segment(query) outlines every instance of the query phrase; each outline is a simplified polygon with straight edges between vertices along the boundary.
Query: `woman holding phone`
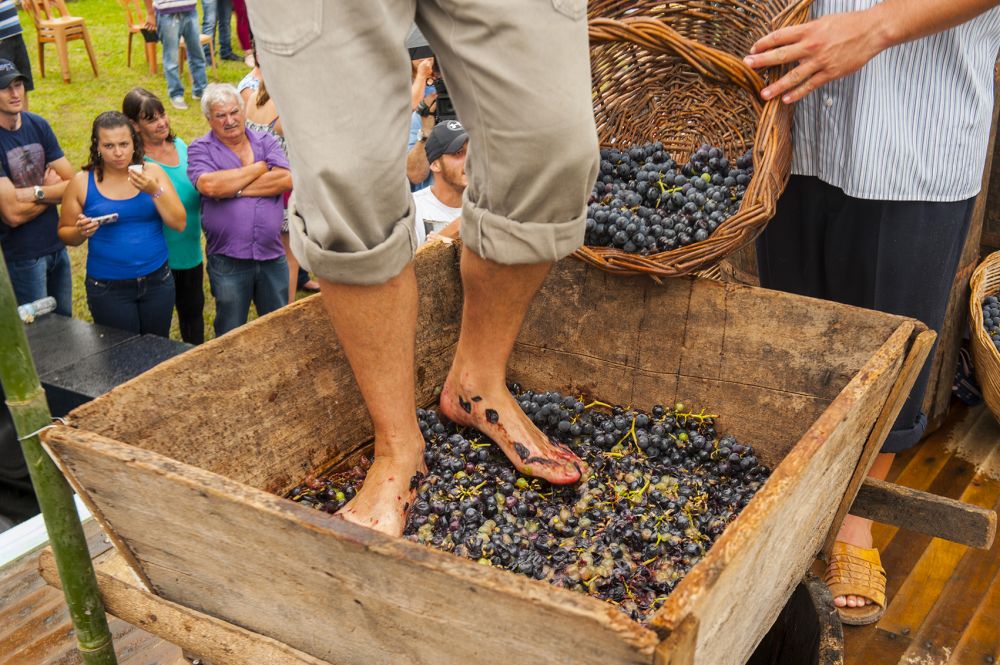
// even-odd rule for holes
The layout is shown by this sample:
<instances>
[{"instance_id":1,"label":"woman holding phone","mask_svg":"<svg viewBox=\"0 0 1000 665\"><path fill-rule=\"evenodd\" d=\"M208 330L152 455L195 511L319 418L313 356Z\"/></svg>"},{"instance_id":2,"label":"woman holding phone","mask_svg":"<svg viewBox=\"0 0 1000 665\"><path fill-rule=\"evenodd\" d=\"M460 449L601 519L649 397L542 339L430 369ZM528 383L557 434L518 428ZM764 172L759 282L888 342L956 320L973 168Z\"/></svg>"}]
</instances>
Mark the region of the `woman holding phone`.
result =
<instances>
[{"instance_id":1,"label":"woman holding phone","mask_svg":"<svg viewBox=\"0 0 1000 665\"><path fill-rule=\"evenodd\" d=\"M168 226L163 228L168 250L168 261L175 283L175 307L177 312L181 337L184 342L197 345L203 343L205 338L204 309L205 302L201 216L201 196L187 176L187 144L173 133L165 107L156 94L136 86L124 96L122 110L136 129L142 141L145 161L159 165L170 179L186 211L186 228L180 233Z\"/></svg>"},{"instance_id":2,"label":"woman holding phone","mask_svg":"<svg viewBox=\"0 0 1000 665\"><path fill-rule=\"evenodd\" d=\"M182 232L186 223L185 209L165 171L154 163L143 164L142 143L135 129L126 116L114 110L97 115L92 128L89 163L68 184L63 199L58 234L64 244L77 246L89 240L86 282L87 301L95 323L138 333L168 337L174 303L174 281L167 263L167 248L162 225Z\"/></svg>"}]
</instances>

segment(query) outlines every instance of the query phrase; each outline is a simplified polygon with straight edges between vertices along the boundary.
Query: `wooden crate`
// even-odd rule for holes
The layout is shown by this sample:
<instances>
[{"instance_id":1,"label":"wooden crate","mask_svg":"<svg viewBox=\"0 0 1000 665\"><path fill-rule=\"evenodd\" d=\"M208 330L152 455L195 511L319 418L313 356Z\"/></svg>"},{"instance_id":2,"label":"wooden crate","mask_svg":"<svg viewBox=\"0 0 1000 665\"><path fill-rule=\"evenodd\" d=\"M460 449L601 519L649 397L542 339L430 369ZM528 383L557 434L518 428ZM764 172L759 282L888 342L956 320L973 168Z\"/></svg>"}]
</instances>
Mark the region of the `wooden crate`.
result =
<instances>
[{"instance_id":1,"label":"wooden crate","mask_svg":"<svg viewBox=\"0 0 1000 665\"><path fill-rule=\"evenodd\" d=\"M46 432L46 445L113 538L122 555L148 587L169 601L244 628L331 663L637 663L720 665L742 663L772 623L821 546L845 498L852 499L867 465L861 449L876 450L898 405L898 390L925 355L931 333L911 319L741 285L696 278L671 279L659 286L647 278L613 277L574 260L556 265L532 306L512 358L510 376L527 386L596 396L606 401L642 405L680 400L721 412L720 427L753 444L762 460L775 467L773 475L647 625L636 624L613 607L589 597L361 528L277 496L309 472L351 457L367 446L372 432L356 387L318 298L306 299L165 363L71 413L71 425ZM418 403L431 405L448 368L459 330L461 298L456 247L430 244L416 259L421 296L416 375Z\"/></svg>"}]
</instances>

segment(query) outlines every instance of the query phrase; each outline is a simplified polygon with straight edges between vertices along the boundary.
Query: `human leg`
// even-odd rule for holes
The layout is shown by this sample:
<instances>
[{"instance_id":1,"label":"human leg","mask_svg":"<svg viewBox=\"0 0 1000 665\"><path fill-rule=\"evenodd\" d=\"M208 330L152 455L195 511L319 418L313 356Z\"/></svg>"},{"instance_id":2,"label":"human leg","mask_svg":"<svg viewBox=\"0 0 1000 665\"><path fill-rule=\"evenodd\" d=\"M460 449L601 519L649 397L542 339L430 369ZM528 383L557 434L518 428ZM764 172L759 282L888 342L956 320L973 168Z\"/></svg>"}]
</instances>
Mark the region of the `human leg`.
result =
<instances>
[{"instance_id":1,"label":"human leg","mask_svg":"<svg viewBox=\"0 0 1000 665\"><path fill-rule=\"evenodd\" d=\"M177 14L169 14L158 17L157 30L162 47L162 57L164 73L166 79L169 98L184 97L184 89L179 72L179 48L180 28L181 24ZM192 50L189 43L188 51Z\"/></svg>"},{"instance_id":2,"label":"human leg","mask_svg":"<svg viewBox=\"0 0 1000 665\"><path fill-rule=\"evenodd\" d=\"M275 259L257 262L254 286L254 294L253 299L258 315L263 316L277 310L288 303L287 292L289 282L288 265L285 256Z\"/></svg>"},{"instance_id":3,"label":"human leg","mask_svg":"<svg viewBox=\"0 0 1000 665\"><path fill-rule=\"evenodd\" d=\"M55 313L68 317L72 316L72 286L71 263L66 249L64 248L47 257L47 294L55 298L57 302Z\"/></svg>"},{"instance_id":4,"label":"human leg","mask_svg":"<svg viewBox=\"0 0 1000 665\"><path fill-rule=\"evenodd\" d=\"M207 84L206 58L202 49L197 47L200 43L201 33L199 29L197 13L194 9L190 11L179 13L180 33L188 47L186 51L192 78L192 96L199 99Z\"/></svg>"},{"instance_id":5,"label":"human leg","mask_svg":"<svg viewBox=\"0 0 1000 665\"><path fill-rule=\"evenodd\" d=\"M88 275L85 279L85 284L87 301L94 323L138 334L142 334L139 316L137 285L135 280L119 280L113 281L97 280Z\"/></svg>"},{"instance_id":6,"label":"human leg","mask_svg":"<svg viewBox=\"0 0 1000 665\"><path fill-rule=\"evenodd\" d=\"M141 334L151 334L163 337L169 337L171 323L175 300L175 289L173 276L166 264L159 269L139 280L138 307Z\"/></svg>"},{"instance_id":7,"label":"human leg","mask_svg":"<svg viewBox=\"0 0 1000 665\"><path fill-rule=\"evenodd\" d=\"M470 137L466 166L469 182L463 201L462 236L465 243L462 259L464 302L462 327L455 359L441 396L441 408L452 420L479 428L497 442L518 469L558 484L578 480L583 463L567 450L554 445L525 416L505 387L506 365L528 307L553 262L569 254L582 244L586 201L595 178L598 152L590 95L590 76L584 2L568 15L550 3L516 0L502 5L485 1L418 4L417 21L438 58L457 112ZM511 28L480 40L480 25L503 21ZM463 16L476 15L483 23L470 24Z\"/></svg>"},{"instance_id":8,"label":"human leg","mask_svg":"<svg viewBox=\"0 0 1000 665\"><path fill-rule=\"evenodd\" d=\"M47 265L44 257L11 261L7 262L9 275L18 305L30 303L47 296L46 285L46 275Z\"/></svg>"},{"instance_id":9,"label":"human leg","mask_svg":"<svg viewBox=\"0 0 1000 665\"><path fill-rule=\"evenodd\" d=\"M217 0L217 24L219 43L219 57L225 60L234 59L234 54L232 50L232 32L231 28L232 18L232 0Z\"/></svg>"},{"instance_id":10,"label":"human leg","mask_svg":"<svg viewBox=\"0 0 1000 665\"><path fill-rule=\"evenodd\" d=\"M221 255L208 255L207 268L211 292L216 301L216 312L214 324L215 337L218 337L246 323L253 291L254 273L253 261L235 259Z\"/></svg>"},{"instance_id":11,"label":"human leg","mask_svg":"<svg viewBox=\"0 0 1000 665\"><path fill-rule=\"evenodd\" d=\"M405 512L412 500L411 479L416 473L426 471L423 459L424 444L417 421L414 393L414 360L417 302L416 278L410 263L399 275L382 284L370 286L335 284L321 279L321 296L335 331L347 357L372 420L375 441L374 460L361 491L340 513L345 519L394 535L401 535L405 524ZM373 344L371 335L377 330L378 343Z\"/></svg>"},{"instance_id":12,"label":"human leg","mask_svg":"<svg viewBox=\"0 0 1000 665\"><path fill-rule=\"evenodd\" d=\"M492 438L520 471L560 484L578 481L584 463L566 449L558 447L540 432L523 412L506 388L506 366L528 306L551 267L551 263L523 265L503 265L482 258L464 246L461 267L464 294L461 331L455 357L440 398L441 410L452 420L463 425L475 427Z\"/></svg>"},{"instance_id":13,"label":"human leg","mask_svg":"<svg viewBox=\"0 0 1000 665\"><path fill-rule=\"evenodd\" d=\"M204 343L204 302L203 279L203 266L200 262L195 268L176 270L172 270L175 287L175 305L178 316L180 333L183 341L190 344L198 345Z\"/></svg>"},{"instance_id":14,"label":"human leg","mask_svg":"<svg viewBox=\"0 0 1000 665\"><path fill-rule=\"evenodd\" d=\"M216 32L217 10L217 0L202 0L202 13L201 34L209 36L214 43ZM211 51L207 43L203 48L203 53L208 64L211 64Z\"/></svg>"},{"instance_id":15,"label":"human leg","mask_svg":"<svg viewBox=\"0 0 1000 665\"><path fill-rule=\"evenodd\" d=\"M248 53L251 49L251 37L248 17L245 2L245 0L232 0L232 7L233 11L236 15L237 37L242 49Z\"/></svg>"},{"instance_id":16,"label":"human leg","mask_svg":"<svg viewBox=\"0 0 1000 665\"><path fill-rule=\"evenodd\" d=\"M286 233L281 233L282 242L285 252L289 275L288 294L288 304L294 303L300 276L299 273L300 268L297 260L291 250L289 240L289 235Z\"/></svg>"}]
</instances>

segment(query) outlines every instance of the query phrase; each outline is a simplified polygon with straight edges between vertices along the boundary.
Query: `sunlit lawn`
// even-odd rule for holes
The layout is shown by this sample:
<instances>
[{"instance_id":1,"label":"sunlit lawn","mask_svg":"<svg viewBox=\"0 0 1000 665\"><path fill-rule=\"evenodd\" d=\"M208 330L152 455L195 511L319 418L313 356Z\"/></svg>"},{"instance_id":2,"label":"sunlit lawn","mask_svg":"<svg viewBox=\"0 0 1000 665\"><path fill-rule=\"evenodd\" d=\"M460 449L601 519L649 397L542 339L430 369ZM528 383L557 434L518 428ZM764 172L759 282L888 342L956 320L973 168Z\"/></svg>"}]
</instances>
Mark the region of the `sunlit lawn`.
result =
<instances>
[{"instance_id":1,"label":"sunlit lawn","mask_svg":"<svg viewBox=\"0 0 1000 665\"><path fill-rule=\"evenodd\" d=\"M72 81L68 85L62 81L55 44L45 44L46 73L43 80L39 67L35 32L30 14L21 11L21 22L24 27L24 37L32 63L35 89L30 96L30 110L48 119L70 162L77 168L87 161L91 123L98 114L107 110L120 110L124 94L134 86L141 86L157 94L165 102L174 132L188 143L208 130L196 100L191 99L189 70L185 65L183 79L190 109L180 112L170 107L160 59L156 76L150 73L145 58L142 38L137 34L133 39L132 68L126 66L127 36L125 13L117 0L78 0L69 4L71 13L85 18L97 56L99 75L95 80L82 41L69 42L69 56ZM86 303L84 283L87 250L85 245L69 249L73 265L73 316L90 321L91 316ZM250 70L241 62L219 60L217 76L212 68L208 68L208 80L236 83ZM214 316L214 302L209 292L206 274L206 336L211 338ZM180 339L175 313L171 334L172 339ZM236 54L240 52L234 26L232 32Z\"/></svg>"}]
</instances>

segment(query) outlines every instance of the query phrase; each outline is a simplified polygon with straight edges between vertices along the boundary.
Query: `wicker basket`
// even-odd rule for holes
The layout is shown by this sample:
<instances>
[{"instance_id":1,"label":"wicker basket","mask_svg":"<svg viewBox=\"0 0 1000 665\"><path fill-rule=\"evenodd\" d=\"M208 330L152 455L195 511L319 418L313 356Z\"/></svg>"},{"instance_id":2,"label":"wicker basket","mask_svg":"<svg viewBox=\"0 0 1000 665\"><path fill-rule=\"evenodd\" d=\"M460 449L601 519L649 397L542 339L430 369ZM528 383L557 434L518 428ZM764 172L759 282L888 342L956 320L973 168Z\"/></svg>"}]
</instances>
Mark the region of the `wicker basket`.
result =
<instances>
[{"instance_id":1,"label":"wicker basket","mask_svg":"<svg viewBox=\"0 0 1000 665\"><path fill-rule=\"evenodd\" d=\"M993 252L975 270L970 281L971 294L969 304L970 323L972 331L972 350L976 373L986 405L1000 422L1000 354L983 328L982 300L989 295L1000 295L1000 252Z\"/></svg>"},{"instance_id":2,"label":"wicker basket","mask_svg":"<svg viewBox=\"0 0 1000 665\"><path fill-rule=\"evenodd\" d=\"M737 2L614 2L606 0L590 3L590 38L595 118L602 147L660 140L676 161L683 164L703 142L722 147L732 159L753 147L755 173L737 213L722 223L708 239L678 249L644 256L608 247L583 246L575 256L609 272L625 274L645 273L654 276L673 276L693 273L710 267L753 240L773 215L776 201L787 182L791 163L791 108L778 100L762 103L758 95L768 80L775 80L786 68L767 71L763 77L741 61L755 40L777 28L803 22L808 14L809 0L768 0L745 5Z\"/></svg>"}]
</instances>

